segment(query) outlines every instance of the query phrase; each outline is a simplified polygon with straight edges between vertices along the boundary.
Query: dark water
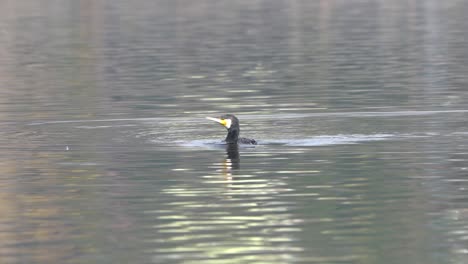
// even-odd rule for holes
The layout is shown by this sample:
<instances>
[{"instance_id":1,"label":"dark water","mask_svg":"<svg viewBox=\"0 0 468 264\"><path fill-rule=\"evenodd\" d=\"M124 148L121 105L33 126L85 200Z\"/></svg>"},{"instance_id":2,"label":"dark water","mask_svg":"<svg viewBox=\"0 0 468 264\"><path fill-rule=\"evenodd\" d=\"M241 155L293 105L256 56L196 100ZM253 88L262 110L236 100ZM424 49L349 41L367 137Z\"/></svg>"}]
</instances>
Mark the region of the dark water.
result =
<instances>
[{"instance_id":1,"label":"dark water","mask_svg":"<svg viewBox=\"0 0 468 264\"><path fill-rule=\"evenodd\" d=\"M455 0L441 1L279 1L148 1L0 1L0 263L468 263L468 40L468 2ZM234 149L216 143L225 136L225 129L203 118L233 112L241 121L242 135L258 139L259 146Z\"/></svg>"}]
</instances>

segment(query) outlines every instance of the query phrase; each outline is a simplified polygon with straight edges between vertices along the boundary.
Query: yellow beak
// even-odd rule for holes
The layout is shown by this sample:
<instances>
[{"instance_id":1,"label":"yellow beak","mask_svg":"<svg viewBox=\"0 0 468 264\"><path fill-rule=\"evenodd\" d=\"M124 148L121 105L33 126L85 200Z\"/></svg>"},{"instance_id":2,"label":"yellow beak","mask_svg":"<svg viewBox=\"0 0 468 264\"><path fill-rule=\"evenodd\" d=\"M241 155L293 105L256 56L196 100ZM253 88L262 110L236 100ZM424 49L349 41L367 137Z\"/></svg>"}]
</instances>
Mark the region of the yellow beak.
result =
<instances>
[{"instance_id":1,"label":"yellow beak","mask_svg":"<svg viewBox=\"0 0 468 264\"><path fill-rule=\"evenodd\" d=\"M214 121L219 123L224 126L224 127L229 128L227 124L231 122L227 122L231 120L223 119L216 118L210 117L206 117L206 119ZM228 125L230 126L230 124Z\"/></svg>"}]
</instances>

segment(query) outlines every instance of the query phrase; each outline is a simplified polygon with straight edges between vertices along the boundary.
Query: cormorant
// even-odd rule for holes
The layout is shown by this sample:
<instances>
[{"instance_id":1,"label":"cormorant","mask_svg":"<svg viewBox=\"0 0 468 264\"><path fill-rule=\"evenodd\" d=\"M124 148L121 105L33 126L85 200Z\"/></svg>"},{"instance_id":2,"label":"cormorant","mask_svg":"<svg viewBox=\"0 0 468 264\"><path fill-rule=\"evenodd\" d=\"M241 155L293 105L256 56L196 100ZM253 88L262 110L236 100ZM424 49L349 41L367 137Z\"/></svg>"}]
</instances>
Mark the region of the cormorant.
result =
<instances>
[{"instance_id":1,"label":"cormorant","mask_svg":"<svg viewBox=\"0 0 468 264\"><path fill-rule=\"evenodd\" d=\"M225 141L228 144L245 144L256 145L257 143L254 139L244 138L240 138L239 136L240 130L239 125L239 121L235 116L230 114L226 114L218 118L207 117L207 119L217 122L224 126L228 131Z\"/></svg>"}]
</instances>

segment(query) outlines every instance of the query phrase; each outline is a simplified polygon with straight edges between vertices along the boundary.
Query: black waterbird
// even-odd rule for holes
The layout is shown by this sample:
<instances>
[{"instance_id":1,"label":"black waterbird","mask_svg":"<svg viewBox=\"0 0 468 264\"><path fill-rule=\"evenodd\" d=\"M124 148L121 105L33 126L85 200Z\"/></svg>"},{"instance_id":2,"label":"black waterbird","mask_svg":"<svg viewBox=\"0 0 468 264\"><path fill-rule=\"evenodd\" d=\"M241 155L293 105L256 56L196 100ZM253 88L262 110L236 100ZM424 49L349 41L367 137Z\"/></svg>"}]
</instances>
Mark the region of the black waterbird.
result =
<instances>
[{"instance_id":1,"label":"black waterbird","mask_svg":"<svg viewBox=\"0 0 468 264\"><path fill-rule=\"evenodd\" d=\"M258 143L253 139L239 137L240 132L239 121L236 116L229 114L225 114L227 115L224 115L219 118L207 117L207 119L217 122L224 126L227 129L228 133L226 137L225 142L228 144L244 144L255 145Z\"/></svg>"}]
</instances>

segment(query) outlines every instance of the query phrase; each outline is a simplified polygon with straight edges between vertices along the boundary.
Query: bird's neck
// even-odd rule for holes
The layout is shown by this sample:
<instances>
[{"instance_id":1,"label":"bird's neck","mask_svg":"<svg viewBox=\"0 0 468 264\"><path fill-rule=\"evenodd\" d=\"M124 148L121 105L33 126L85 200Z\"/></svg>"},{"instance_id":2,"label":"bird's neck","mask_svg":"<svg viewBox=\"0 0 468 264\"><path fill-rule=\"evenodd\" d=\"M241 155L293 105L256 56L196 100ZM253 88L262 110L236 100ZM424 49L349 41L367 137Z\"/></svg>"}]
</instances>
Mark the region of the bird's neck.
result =
<instances>
[{"instance_id":1,"label":"bird's neck","mask_svg":"<svg viewBox=\"0 0 468 264\"><path fill-rule=\"evenodd\" d=\"M239 135L239 129L232 129L230 130L229 130L225 140L227 142L225 143L232 144L237 143Z\"/></svg>"}]
</instances>

